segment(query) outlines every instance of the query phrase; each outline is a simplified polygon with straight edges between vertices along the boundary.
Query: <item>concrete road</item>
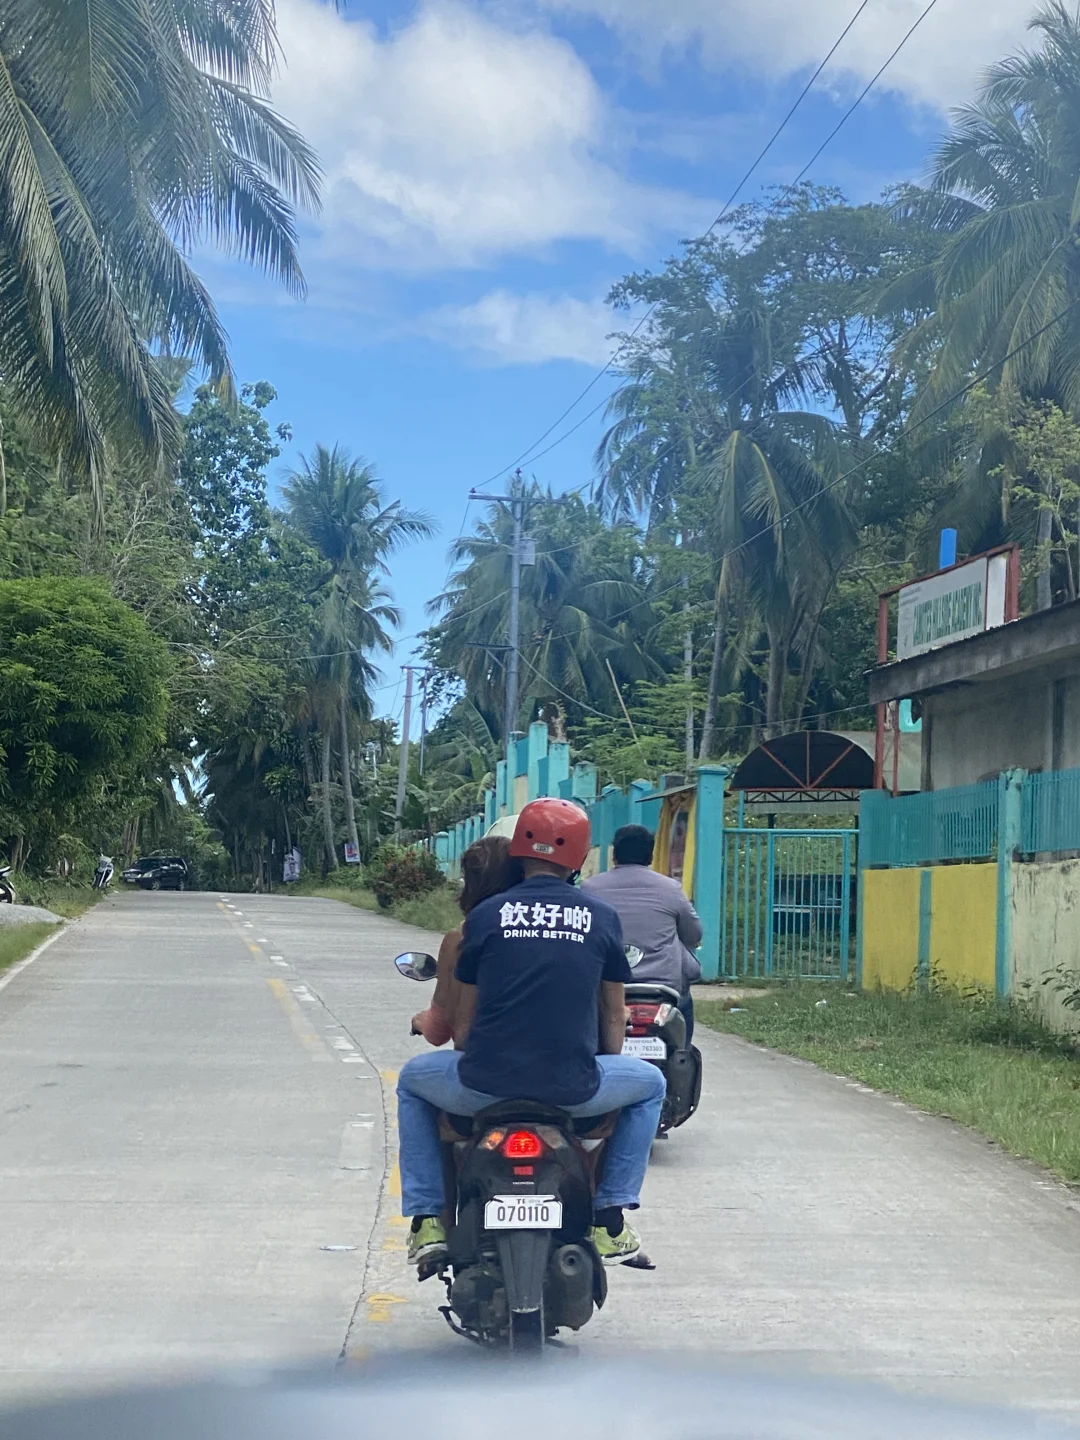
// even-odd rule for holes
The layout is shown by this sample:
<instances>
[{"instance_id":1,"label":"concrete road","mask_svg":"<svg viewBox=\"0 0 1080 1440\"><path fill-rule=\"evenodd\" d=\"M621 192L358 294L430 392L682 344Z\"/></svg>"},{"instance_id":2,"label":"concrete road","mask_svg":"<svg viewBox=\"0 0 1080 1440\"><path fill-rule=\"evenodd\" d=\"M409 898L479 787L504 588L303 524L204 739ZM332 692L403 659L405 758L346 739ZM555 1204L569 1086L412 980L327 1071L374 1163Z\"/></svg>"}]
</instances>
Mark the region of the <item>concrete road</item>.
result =
<instances>
[{"instance_id":1,"label":"concrete road","mask_svg":"<svg viewBox=\"0 0 1080 1440\"><path fill-rule=\"evenodd\" d=\"M434 937L332 902L283 898L127 894L109 898L0 991L0 1396L221 1365L309 1357L328 1365L388 1346L462 1347L437 1314L434 1281L418 1287L406 1272L394 1152L393 1081L398 1067L421 1046L405 1032L429 992L396 976L389 961L400 948L433 948ZM576 1342L585 1354L639 1347L690 1347L742 1366L874 1377L909 1388L1080 1411L1080 1205L1071 1193L969 1133L805 1065L705 1033L706 1105L686 1129L656 1147L641 1223L656 1272L614 1272L609 1305Z\"/></svg>"}]
</instances>

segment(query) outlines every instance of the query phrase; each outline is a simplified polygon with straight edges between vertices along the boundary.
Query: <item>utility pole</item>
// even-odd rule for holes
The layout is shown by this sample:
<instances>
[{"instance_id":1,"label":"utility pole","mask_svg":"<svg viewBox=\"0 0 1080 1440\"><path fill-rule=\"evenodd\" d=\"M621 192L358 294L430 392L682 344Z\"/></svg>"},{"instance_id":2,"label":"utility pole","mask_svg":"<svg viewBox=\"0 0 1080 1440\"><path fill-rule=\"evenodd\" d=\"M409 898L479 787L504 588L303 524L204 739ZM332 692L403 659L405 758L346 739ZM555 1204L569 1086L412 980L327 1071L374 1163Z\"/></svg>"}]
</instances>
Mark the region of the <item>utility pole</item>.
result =
<instances>
[{"instance_id":1,"label":"utility pole","mask_svg":"<svg viewBox=\"0 0 1080 1440\"><path fill-rule=\"evenodd\" d=\"M406 675L406 685L402 729L399 747L399 766L395 812L398 828L400 829L405 803L411 721L411 715L413 688L413 675L415 667L407 665L402 667Z\"/></svg>"},{"instance_id":2,"label":"utility pole","mask_svg":"<svg viewBox=\"0 0 1080 1440\"><path fill-rule=\"evenodd\" d=\"M504 724L504 736L508 747L515 729L518 706L519 674L519 630L520 576L522 560L522 537L525 501L522 476L519 469L515 474L510 496L491 494L470 490L470 499L510 505L513 524L509 625L509 645Z\"/></svg>"},{"instance_id":3,"label":"utility pole","mask_svg":"<svg viewBox=\"0 0 1080 1440\"><path fill-rule=\"evenodd\" d=\"M419 759L419 775L424 775L427 725L428 701L428 684L430 671L426 669L421 674L421 729Z\"/></svg>"}]
</instances>

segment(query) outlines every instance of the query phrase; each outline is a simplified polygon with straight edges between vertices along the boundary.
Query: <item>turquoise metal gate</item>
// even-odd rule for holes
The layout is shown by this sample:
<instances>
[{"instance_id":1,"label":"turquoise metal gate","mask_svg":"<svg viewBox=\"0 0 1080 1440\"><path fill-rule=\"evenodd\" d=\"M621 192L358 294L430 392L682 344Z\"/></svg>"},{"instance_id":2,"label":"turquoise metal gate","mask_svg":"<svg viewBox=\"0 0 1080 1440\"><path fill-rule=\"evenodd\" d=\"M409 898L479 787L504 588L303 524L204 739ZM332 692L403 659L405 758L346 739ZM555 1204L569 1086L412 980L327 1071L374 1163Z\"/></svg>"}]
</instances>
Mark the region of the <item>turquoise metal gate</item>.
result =
<instances>
[{"instance_id":1,"label":"turquoise metal gate","mask_svg":"<svg viewBox=\"0 0 1080 1440\"><path fill-rule=\"evenodd\" d=\"M720 943L720 976L729 979L768 978L849 979L854 972L857 831L853 829L789 830L746 827L723 831Z\"/></svg>"}]
</instances>

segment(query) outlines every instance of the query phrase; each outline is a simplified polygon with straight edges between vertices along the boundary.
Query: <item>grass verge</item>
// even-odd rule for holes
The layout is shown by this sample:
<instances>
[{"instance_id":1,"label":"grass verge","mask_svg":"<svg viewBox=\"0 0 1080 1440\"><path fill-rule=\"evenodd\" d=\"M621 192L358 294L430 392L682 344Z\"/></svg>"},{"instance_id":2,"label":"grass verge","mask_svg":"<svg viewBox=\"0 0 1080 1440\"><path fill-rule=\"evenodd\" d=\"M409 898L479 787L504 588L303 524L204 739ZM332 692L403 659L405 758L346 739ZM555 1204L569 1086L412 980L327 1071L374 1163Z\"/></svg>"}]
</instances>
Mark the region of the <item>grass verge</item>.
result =
<instances>
[{"instance_id":1,"label":"grass verge","mask_svg":"<svg viewBox=\"0 0 1080 1440\"><path fill-rule=\"evenodd\" d=\"M0 931L0 974L27 956L51 934L58 928L54 924L41 922L23 924L4 924Z\"/></svg>"},{"instance_id":2,"label":"grass verge","mask_svg":"<svg viewBox=\"0 0 1080 1440\"><path fill-rule=\"evenodd\" d=\"M735 1003L703 1000L695 1006L700 1021L712 1028L796 1056L899 1097L928 1112L952 1118L988 1136L1014 1154L1031 1159L1069 1183L1080 1183L1080 1060L1075 1042L1054 1034L1021 1005L941 991L922 996L851 993L832 987L797 985Z\"/></svg>"},{"instance_id":3,"label":"grass verge","mask_svg":"<svg viewBox=\"0 0 1080 1440\"><path fill-rule=\"evenodd\" d=\"M103 898L106 892L94 890L91 885L55 879L42 880L23 874L14 877L17 894L20 902L39 906L68 919L77 918ZM113 888L119 888L115 880Z\"/></svg>"},{"instance_id":4,"label":"grass verge","mask_svg":"<svg viewBox=\"0 0 1080 1440\"><path fill-rule=\"evenodd\" d=\"M340 885L331 883L310 885L300 888L290 887L290 893L337 900L429 931L443 933L460 925L462 916L455 899L455 887L448 885L412 899L400 902L385 910L380 907L372 891L356 884Z\"/></svg>"}]
</instances>

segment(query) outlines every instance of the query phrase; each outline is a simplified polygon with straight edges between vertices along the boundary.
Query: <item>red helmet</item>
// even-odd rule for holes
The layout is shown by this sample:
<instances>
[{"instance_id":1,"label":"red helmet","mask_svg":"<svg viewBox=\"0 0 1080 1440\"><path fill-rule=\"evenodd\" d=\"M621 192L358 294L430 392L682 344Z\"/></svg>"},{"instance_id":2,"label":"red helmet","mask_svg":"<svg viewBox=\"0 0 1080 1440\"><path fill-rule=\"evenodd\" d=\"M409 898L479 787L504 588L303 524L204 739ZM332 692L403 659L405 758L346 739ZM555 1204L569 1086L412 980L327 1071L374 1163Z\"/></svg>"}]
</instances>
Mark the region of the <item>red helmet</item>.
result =
<instances>
[{"instance_id":1,"label":"red helmet","mask_svg":"<svg viewBox=\"0 0 1080 1440\"><path fill-rule=\"evenodd\" d=\"M542 859L574 871L581 870L590 849L590 823L587 814L575 804L562 799L544 798L527 803L518 817L509 852L512 857Z\"/></svg>"}]
</instances>

